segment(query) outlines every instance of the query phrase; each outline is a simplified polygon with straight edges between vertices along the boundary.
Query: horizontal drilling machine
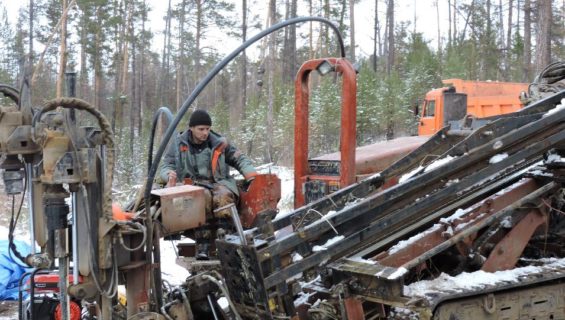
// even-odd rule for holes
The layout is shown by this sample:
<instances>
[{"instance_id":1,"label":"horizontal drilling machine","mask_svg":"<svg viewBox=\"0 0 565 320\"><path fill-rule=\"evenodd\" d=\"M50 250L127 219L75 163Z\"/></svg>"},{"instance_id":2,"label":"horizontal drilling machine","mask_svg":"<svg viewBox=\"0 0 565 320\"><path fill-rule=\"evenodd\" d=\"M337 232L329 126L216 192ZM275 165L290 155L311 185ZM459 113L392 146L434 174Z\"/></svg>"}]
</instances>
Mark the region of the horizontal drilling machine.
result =
<instances>
[{"instance_id":1,"label":"horizontal drilling machine","mask_svg":"<svg viewBox=\"0 0 565 320\"><path fill-rule=\"evenodd\" d=\"M565 139L565 66L561 63L548 66L530 87L530 104L518 112L481 119L469 117L453 122L383 170L362 179L354 178L354 132L343 132L342 145L343 163L333 164L326 181L341 188L320 198L301 195L297 209L275 217L275 206L280 197L280 181L273 174L260 175L249 190L243 192L237 210L231 207L233 227L217 234L215 246L216 259L204 262L191 261L191 275L178 287L162 286L159 241L162 237L189 236L203 223L209 195L200 186L185 185L153 190L152 185L158 162L181 117L212 77L226 64L221 62L198 86L170 124L153 161L149 158L148 180L139 196L125 208L129 215L112 208L111 188L115 149L111 126L103 115L84 100L67 97L48 101L39 109L21 103L19 90L1 85L0 90L14 105L0 108L0 148L6 192L12 195L25 193L28 199L33 239L41 249L26 256L15 254L34 269L22 277L20 307L20 319L419 319L565 319L564 199ZM308 99L308 71L326 68L344 77L342 105L355 104L355 70L343 56L306 62L297 77L296 96L303 102ZM294 153L300 177L308 176L307 147ZM98 126L78 127L73 110L91 114ZM356 119L351 105L342 109L342 117ZM297 109L297 122L304 120L307 109ZM125 286L125 300L117 296L118 285ZM311 181L306 178L294 182L299 189ZM285 22L270 28L269 33L290 23ZM161 108L152 122L163 114L171 114ZM250 40L256 41L269 32L265 32Z\"/></svg>"}]
</instances>

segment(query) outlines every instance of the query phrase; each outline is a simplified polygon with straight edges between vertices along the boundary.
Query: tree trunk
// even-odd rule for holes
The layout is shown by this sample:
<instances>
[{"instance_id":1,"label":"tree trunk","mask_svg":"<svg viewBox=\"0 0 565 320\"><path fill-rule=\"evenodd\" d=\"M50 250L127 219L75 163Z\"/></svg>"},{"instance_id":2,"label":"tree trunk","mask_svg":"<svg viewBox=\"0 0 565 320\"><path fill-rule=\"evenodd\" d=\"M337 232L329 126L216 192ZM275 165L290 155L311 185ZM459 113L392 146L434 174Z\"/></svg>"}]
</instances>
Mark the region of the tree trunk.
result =
<instances>
[{"instance_id":1,"label":"tree trunk","mask_svg":"<svg viewBox=\"0 0 565 320\"><path fill-rule=\"evenodd\" d=\"M513 0L509 0L509 5L507 29L506 45L505 56L505 60L506 70L505 72L507 81L510 80L511 63L512 41L512 30L513 8Z\"/></svg>"},{"instance_id":2,"label":"tree trunk","mask_svg":"<svg viewBox=\"0 0 565 320\"><path fill-rule=\"evenodd\" d=\"M330 42L329 37L329 26L328 26L324 24L321 28L323 30L322 43L321 45L322 49L322 56L328 56L329 46ZM330 5L329 0L324 0L323 8L324 16L327 19L331 19L330 16Z\"/></svg>"},{"instance_id":3,"label":"tree trunk","mask_svg":"<svg viewBox=\"0 0 565 320\"><path fill-rule=\"evenodd\" d=\"M537 1L538 9L538 20L536 48L536 58L535 69L537 75L545 67L550 63L551 59L551 37L552 11L552 2L548 0L546 1Z\"/></svg>"},{"instance_id":4,"label":"tree trunk","mask_svg":"<svg viewBox=\"0 0 565 320\"><path fill-rule=\"evenodd\" d=\"M451 4L451 0L448 0L448 47L451 47L452 45L452 21Z\"/></svg>"},{"instance_id":5,"label":"tree trunk","mask_svg":"<svg viewBox=\"0 0 565 320\"><path fill-rule=\"evenodd\" d=\"M453 26L453 35L452 37L453 41L456 41L457 37L457 0L453 0L453 20L452 18ZM474 1L475 0L471 1L474 2ZM471 5L473 5L472 3Z\"/></svg>"},{"instance_id":6,"label":"tree trunk","mask_svg":"<svg viewBox=\"0 0 565 320\"><path fill-rule=\"evenodd\" d=\"M86 45L87 41L86 37L87 31L86 33L86 28L83 24L80 31L80 75L79 79L80 85L80 93L79 98L86 99L87 92L88 88L88 81L86 52Z\"/></svg>"},{"instance_id":7,"label":"tree trunk","mask_svg":"<svg viewBox=\"0 0 565 320\"><path fill-rule=\"evenodd\" d=\"M147 5L145 0L144 0L143 4L142 19L142 29L141 33L142 37L140 51L140 69L138 97L138 105L137 109L138 115L137 114L138 126L138 133L141 137L143 130L143 115L146 103L145 96L146 96L145 83L145 29L145 25L147 18Z\"/></svg>"},{"instance_id":8,"label":"tree trunk","mask_svg":"<svg viewBox=\"0 0 565 320\"><path fill-rule=\"evenodd\" d=\"M349 0L350 20L350 55L351 61L355 61L355 28L354 7L354 0Z\"/></svg>"},{"instance_id":9,"label":"tree trunk","mask_svg":"<svg viewBox=\"0 0 565 320\"><path fill-rule=\"evenodd\" d=\"M441 70L442 60L442 50L441 35L440 20L439 1L437 0L435 2L436 9L437 33L437 38L438 54L440 70Z\"/></svg>"},{"instance_id":10,"label":"tree trunk","mask_svg":"<svg viewBox=\"0 0 565 320\"><path fill-rule=\"evenodd\" d=\"M388 49L387 70L387 74L390 75L395 63L395 50L394 27L394 0L388 0L387 16L388 32Z\"/></svg>"},{"instance_id":11,"label":"tree trunk","mask_svg":"<svg viewBox=\"0 0 565 320\"><path fill-rule=\"evenodd\" d=\"M57 78L56 89L56 97L58 98L62 97L63 93L64 80L64 76L66 68L67 53L66 44L66 39L67 17L66 11L67 7L67 0L61 0L62 4L62 11L60 31L60 41L59 64L59 70Z\"/></svg>"},{"instance_id":12,"label":"tree trunk","mask_svg":"<svg viewBox=\"0 0 565 320\"><path fill-rule=\"evenodd\" d=\"M202 4L202 0L196 0L196 23L195 46L195 52L194 56L195 62L195 85L200 78L200 70L201 48L202 26L203 19Z\"/></svg>"},{"instance_id":13,"label":"tree trunk","mask_svg":"<svg viewBox=\"0 0 565 320\"><path fill-rule=\"evenodd\" d=\"M314 55L313 42L313 23L311 20L309 23L309 59L313 59ZM309 5L309 16L313 16L313 7L312 0L310 0L308 1Z\"/></svg>"},{"instance_id":14,"label":"tree trunk","mask_svg":"<svg viewBox=\"0 0 565 320\"><path fill-rule=\"evenodd\" d=\"M268 100L267 121L266 125L267 141L267 148L265 158L265 162L269 163L273 161L273 131L269 128L273 128L274 114L274 83L275 61L276 56L275 47L275 33L271 33L269 40L269 46L268 71L267 69L268 77ZM270 27L276 23L276 0L269 0L269 5Z\"/></svg>"},{"instance_id":15,"label":"tree trunk","mask_svg":"<svg viewBox=\"0 0 565 320\"><path fill-rule=\"evenodd\" d=\"M377 43L380 30L379 29L378 8L378 0L375 0L374 28L373 39L373 55L372 64L373 70L376 74L377 70L377 62L378 56L377 47Z\"/></svg>"},{"instance_id":16,"label":"tree trunk","mask_svg":"<svg viewBox=\"0 0 565 320\"><path fill-rule=\"evenodd\" d=\"M184 28L186 4L186 0L182 0L181 5L179 21L179 29L178 40L179 56L177 57L176 76L176 106L180 106L182 102L183 83L184 69L184 42L183 40Z\"/></svg>"},{"instance_id":17,"label":"tree trunk","mask_svg":"<svg viewBox=\"0 0 565 320\"><path fill-rule=\"evenodd\" d=\"M247 73L247 59L246 52L245 49L242 53L241 62L241 71L240 69L241 77L241 87L240 91L241 91L240 101L241 119L244 120L246 119L247 92L247 84L248 80ZM242 43L247 40L247 0L242 0L242 23L241 27L242 31Z\"/></svg>"},{"instance_id":18,"label":"tree trunk","mask_svg":"<svg viewBox=\"0 0 565 320\"><path fill-rule=\"evenodd\" d=\"M523 76L522 81L527 82L531 81L531 64L531 0L525 0L524 5L524 42L523 53L524 51L523 60Z\"/></svg>"},{"instance_id":19,"label":"tree trunk","mask_svg":"<svg viewBox=\"0 0 565 320\"><path fill-rule=\"evenodd\" d=\"M169 65L170 47L170 38L171 12L172 14L171 0L169 0L168 3L167 15L165 19L166 25L165 25L162 55L162 65L159 82L158 84L159 88L158 90L159 102L162 106L165 102L166 88L168 88L168 83L170 67Z\"/></svg>"}]
</instances>

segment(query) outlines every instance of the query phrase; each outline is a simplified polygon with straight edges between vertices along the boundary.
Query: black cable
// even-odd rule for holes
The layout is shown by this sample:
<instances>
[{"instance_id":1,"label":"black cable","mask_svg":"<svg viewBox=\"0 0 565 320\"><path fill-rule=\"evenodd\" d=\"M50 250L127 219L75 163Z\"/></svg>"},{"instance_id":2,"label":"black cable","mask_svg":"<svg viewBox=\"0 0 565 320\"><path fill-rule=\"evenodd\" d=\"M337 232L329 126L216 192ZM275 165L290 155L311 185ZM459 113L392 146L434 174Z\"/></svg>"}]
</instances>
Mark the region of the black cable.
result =
<instances>
[{"instance_id":1,"label":"black cable","mask_svg":"<svg viewBox=\"0 0 565 320\"><path fill-rule=\"evenodd\" d=\"M147 170L149 171L152 165L153 157L153 149L155 132L161 115L165 115L167 120L167 125L170 125L173 120L173 115L171 111L168 107L163 106L158 109L154 114L153 118L152 123L150 138L150 142L148 154L148 165Z\"/></svg>"},{"instance_id":2,"label":"black cable","mask_svg":"<svg viewBox=\"0 0 565 320\"><path fill-rule=\"evenodd\" d=\"M3 84L0 84L0 93L3 93L6 97L10 98L20 109L20 96L19 91L15 88L11 86Z\"/></svg>"},{"instance_id":3,"label":"black cable","mask_svg":"<svg viewBox=\"0 0 565 320\"><path fill-rule=\"evenodd\" d=\"M168 143L181 120L198 96L209 83L225 66L239 55L243 51L254 43L266 36L280 29L290 25L311 21L317 21L326 24L334 30L338 40L342 58L345 58L345 50L342 37L339 29L330 20L319 17L298 17L278 23L250 38L233 51L221 61L215 65L213 69L200 81L187 99L183 103L174 119L167 129L155 156L155 160L150 167L145 185L144 195L147 224L148 239L146 249L147 259L148 263L153 261L151 254L153 247L152 241L153 225L150 210L150 198L152 186L159 164ZM161 297L156 297L158 308L159 310L161 306ZM151 285L154 285L151 280Z\"/></svg>"},{"instance_id":4,"label":"black cable","mask_svg":"<svg viewBox=\"0 0 565 320\"><path fill-rule=\"evenodd\" d=\"M24 190L20 200L20 203L18 209L17 214L15 214L15 195L12 196L12 212L9 227L8 239L9 241L9 248L8 252L11 259L17 262L12 256L11 253L13 252L20 261L22 261L25 267L29 266L25 259L18 250L15 244L14 239L14 234L15 228L19 219L23 205L24 199L26 194L28 182L27 175L27 171L24 165L24 173L26 177L24 185ZM29 214L31 215L31 211Z\"/></svg>"}]
</instances>

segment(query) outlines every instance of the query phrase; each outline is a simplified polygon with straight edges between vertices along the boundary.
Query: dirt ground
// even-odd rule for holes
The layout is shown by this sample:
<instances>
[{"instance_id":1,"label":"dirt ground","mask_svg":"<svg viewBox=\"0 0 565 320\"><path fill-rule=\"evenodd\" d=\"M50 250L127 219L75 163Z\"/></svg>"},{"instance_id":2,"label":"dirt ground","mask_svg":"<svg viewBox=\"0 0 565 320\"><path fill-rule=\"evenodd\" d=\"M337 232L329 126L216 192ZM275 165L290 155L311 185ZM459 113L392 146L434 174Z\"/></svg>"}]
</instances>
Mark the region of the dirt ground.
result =
<instances>
[{"instance_id":1,"label":"dirt ground","mask_svg":"<svg viewBox=\"0 0 565 320\"><path fill-rule=\"evenodd\" d=\"M16 301L0 301L0 320L13 320L18 318L18 302Z\"/></svg>"}]
</instances>

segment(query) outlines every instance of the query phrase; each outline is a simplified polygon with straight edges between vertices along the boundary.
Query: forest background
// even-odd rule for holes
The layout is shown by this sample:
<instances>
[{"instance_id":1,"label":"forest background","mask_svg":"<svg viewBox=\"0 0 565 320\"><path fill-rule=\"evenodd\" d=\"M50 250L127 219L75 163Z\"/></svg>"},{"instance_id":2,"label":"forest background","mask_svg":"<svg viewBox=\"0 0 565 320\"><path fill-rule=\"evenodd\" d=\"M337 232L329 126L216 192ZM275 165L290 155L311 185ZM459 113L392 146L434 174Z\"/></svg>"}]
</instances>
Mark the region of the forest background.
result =
<instances>
[{"instance_id":1,"label":"forest background","mask_svg":"<svg viewBox=\"0 0 565 320\"><path fill-rule=\"evenodd\" d=\"M110 119L118 145L116 191L127 197L144 178L151 123L154 112L161 106L168 106L174 113L206 74L226 53L226 41L209 41L210 35L219 33L239 44L272 24L297 16L323 16L333 21L345 37L347 57L359 67L357 101L358 145L415 133L417 118L413 111L426 92L441 85L441 79L456 78L480 80L530 82L546 64L565 59L565 0L435 0L419 1L436 15L418 19L418 11L414 10L413 19L398 20L398 8L414 0L268 0L243 0L237 4L220 0L167 0L163 30L154 30L149 18L152 8L150 0L28 0L21 4L16 17L9 16L6 3L0 2L0 83L19 87L25 77L31 80L31 105L39 105L45 100L66 95L64 76L66 72L76 72L78 97L90 102ZM300 26L290 26L268 37L241 55L218 75L196 101L194 107L207 109L213 115L214 127L255 160L256 164L271 163L292 167L294 124L294 76L301 64L308 59L339 55L336 37L329 28L318 23L306 23ZM314 76L310 104L310 152L312 156L337 151L339 147L340 78ZM368 7L372 21L361 27L371 34L370 43L356 43L355 14L360 7L366 17ZM433 19L438 30L432 38L417 26L428 27ZM179 131L186 128L186 120L179 127Z\"/></svg>"}]
</instances>

